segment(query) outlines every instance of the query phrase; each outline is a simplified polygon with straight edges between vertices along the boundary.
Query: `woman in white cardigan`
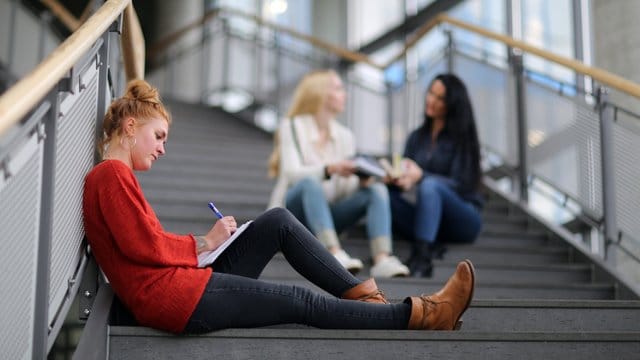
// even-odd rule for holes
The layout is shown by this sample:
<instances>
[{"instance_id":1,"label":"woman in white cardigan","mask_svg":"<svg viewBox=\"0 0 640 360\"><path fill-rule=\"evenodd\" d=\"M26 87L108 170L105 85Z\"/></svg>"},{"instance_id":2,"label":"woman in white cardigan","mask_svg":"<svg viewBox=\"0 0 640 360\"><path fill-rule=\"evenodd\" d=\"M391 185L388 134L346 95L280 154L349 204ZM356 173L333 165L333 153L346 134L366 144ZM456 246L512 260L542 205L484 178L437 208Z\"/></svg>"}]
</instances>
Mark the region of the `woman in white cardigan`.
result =
<instances>
[{"instance_id":1,"label":"woman in white cardigan","mask_svg":"<svg viewBox=\"0 0 640 360\"><path fill-rule=\"evenodd\" d=\"M336 116L343 111L346 95L342 82L337 73L331 70L313 72L305 76L297 87L286 119L281 123L275 138L275 146L269 163L271 176L279 176L268 207L286 206L320 241L338 260L345 268L354 273L362 269L362 260L350 257L341 247L338 237L339 232L352 225L364 216L374 265L371 269L371 277L407 276L410 271L392 254L391 217L388 192L385 185L370 178L360 178L355 175L355 166L351 159L355 154L354 138L350 130L335 120Z\"/></svg>"}]
</instances>

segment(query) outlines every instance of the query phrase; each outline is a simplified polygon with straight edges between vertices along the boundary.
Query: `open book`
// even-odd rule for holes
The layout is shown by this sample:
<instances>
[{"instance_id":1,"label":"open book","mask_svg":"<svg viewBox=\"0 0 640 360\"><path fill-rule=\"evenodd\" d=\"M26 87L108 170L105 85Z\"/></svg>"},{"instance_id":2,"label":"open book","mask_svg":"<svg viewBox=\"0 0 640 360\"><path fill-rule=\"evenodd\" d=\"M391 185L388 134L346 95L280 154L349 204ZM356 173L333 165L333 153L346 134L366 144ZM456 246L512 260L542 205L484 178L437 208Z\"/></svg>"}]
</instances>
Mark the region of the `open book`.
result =
<instances>
[{"instance_id":1,"label":"open book","mask_svg":"<svg viewBox=\"0 0 640 360\"><path fill-rule=\"evenodd\" d=\"M376 159L364 156L358 156L353 159L356 167L356 174L364 177L373 176L382 178L387 176L394 179L399 177L404 173L402 159L398 156L394 156L393 160L394 164L393 167L386 158Z\"/></svg>"},{"instance_id":2,"label":"open book","mask_svg":"<svg viewBox=\"0 0 640 360\"><path fill-rule=\"evenodd\" d=\"M235 239L249 226L252 221L247 221L239 227L236 230L230 237L217 248L215 250L203 252L198 255L198 267L204 267L209 265L214 262L227 247L232 244Z\"/></svg>"},{"instance_id":3,"label":"open book","mask_svg":"<svg viewBox=\"0 0 640 360\"><path fill-rule=\"evenodd\" d=\"M353 159L356 169L356 175L365 177L374 176L382 178L386 176L386 172L384 168L374 159L362 156L357 156Z\"/></svg>"}]
</instances>

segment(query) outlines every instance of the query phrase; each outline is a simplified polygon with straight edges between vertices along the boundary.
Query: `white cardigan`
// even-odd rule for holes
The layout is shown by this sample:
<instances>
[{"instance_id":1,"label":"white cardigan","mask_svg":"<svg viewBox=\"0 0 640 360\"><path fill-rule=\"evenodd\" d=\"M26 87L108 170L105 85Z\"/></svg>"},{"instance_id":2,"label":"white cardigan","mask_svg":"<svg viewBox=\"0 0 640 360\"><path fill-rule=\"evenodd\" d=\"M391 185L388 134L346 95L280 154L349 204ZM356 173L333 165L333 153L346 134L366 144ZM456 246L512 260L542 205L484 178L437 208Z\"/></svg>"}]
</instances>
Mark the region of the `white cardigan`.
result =
<instances>
[{"instance_id":1,"label":"white cardigan","mask_svg":"<svg viewBox=\"0 0 640 360\"><path fill-rule=\"evenodd\" d=\"M313 143L319 138L319 132L315 119L310 115L301 115L291 119L284 119L279 126L280 156L280 170L278 179L270 198L269 208L280 206L284 206L284 200L289 186L306 177L311 177L322 181L324 193L329 202L334 202L355 192L359 185L358 177L354 175L347 177L334 175L328 180L324 180L324 166L330 163L350 158L355 155L355 147L353 135L349 129L332 119L329 124L330 142L332 157L321 161L320 156L313 147ZM295 129L301 154L298 152L292 132L291 120Z\"/></svg>"}]
</instances>

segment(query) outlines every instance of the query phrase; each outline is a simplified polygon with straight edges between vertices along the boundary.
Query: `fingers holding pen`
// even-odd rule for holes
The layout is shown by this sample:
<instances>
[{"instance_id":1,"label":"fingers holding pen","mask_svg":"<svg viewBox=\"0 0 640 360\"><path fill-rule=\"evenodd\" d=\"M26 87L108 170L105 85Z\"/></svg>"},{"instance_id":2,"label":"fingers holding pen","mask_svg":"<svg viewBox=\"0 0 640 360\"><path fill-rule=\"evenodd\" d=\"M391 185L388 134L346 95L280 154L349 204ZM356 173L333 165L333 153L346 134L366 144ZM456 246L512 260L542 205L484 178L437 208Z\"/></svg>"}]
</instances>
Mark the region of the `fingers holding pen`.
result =
<instances>
[{"instance_id":1,"label":"fingers holding pen","mask_svg":"<svg viewBox=\"0 0 640 360\"><path fill-rule=\"evenodd\" d=\"M234 233L237 229L237 223L234 217L232 216L225 216L223 217L216 222L221 224L224 230L228 231L229 236Z\"/></svg>"}]
</instances>

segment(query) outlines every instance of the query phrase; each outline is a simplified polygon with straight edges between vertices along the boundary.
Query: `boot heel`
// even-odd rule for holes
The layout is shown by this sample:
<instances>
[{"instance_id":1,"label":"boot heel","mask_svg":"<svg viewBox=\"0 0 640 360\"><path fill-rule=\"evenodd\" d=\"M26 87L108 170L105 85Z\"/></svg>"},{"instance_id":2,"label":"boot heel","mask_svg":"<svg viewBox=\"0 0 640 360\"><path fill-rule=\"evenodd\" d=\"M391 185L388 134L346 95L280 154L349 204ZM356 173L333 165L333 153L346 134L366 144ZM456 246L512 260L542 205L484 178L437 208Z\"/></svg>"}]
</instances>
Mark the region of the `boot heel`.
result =
<instances>
[{"instance_id":1,"label":"boot heel","mask_svg":"<svg viewBox=\"0 0 640 360\"><path fill-rule=\"evenodd\" d=\"M455 325L453 330L455 331L459 331L461 328L463 324L463 320L458 320L456 324Z\"/></svg>"}]
</instances>

